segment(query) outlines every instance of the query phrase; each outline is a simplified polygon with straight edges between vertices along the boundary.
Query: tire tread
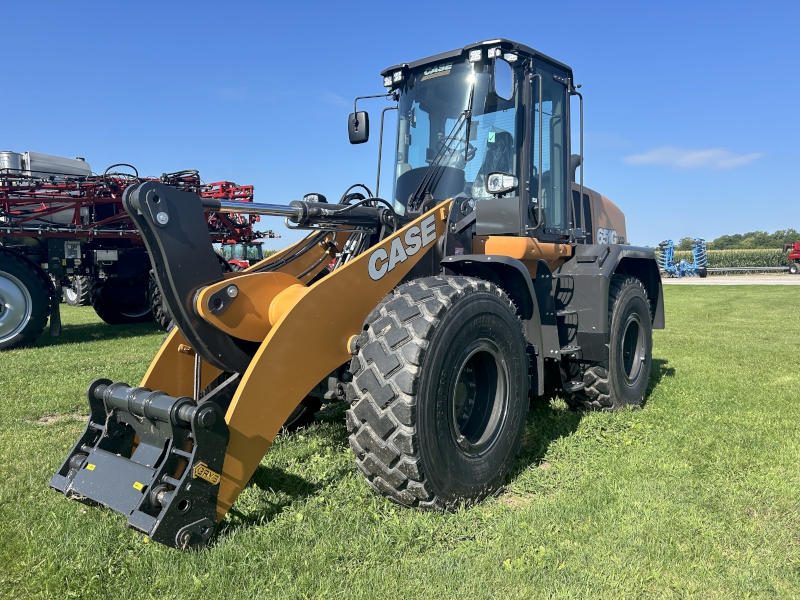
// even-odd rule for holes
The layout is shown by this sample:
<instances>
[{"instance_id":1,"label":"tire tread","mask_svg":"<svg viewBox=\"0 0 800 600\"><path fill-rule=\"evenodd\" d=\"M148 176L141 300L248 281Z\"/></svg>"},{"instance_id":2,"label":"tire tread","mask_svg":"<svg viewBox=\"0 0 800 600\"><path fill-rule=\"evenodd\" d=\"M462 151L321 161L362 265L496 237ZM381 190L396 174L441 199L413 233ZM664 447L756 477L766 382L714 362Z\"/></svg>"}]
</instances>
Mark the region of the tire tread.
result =
<instances>
[{"instance_id":1,"label":"tire tread","mask_svg":"<svg viewBox=\"0 0 800 600\"><path fill-rule=\"evenodd\" d=\"M625 405L612 396L607 361L600 365L594 365L585 369L583 375L584 389L571 395L568 399L568 404L574 408L583 408L587 410L613 411L618 410ZM638 278L628 275L614 274L611 278L609 289L608 316L608 331L606 341L607 345L611 331L612 319L620 298L629 286L637 286L644 295L647 304L651 307L651 301L648 296L646 288Z\"/></svg>"},{"instance_id":2,"label":"tire tread","mask_svg":"<svg viewBox=\"0 0 800 600\"><path fill-rule=\"evenodd\" d=\"M401 285L390 293L366 319L365 330L359 337L358 354L352 358L350 369L354 379L346 388L351 404L346 417L350 445L358 467L372 489L401 505L426 509L455 509L459 504L445 502L436 496L428 483L420 460L416 423L417 401L416 395L420 369L430 342L446 310L463 295L480 291L495 294L515 313L514 305L500 288L486 281L469 277L440 276L418 279Z\"/></svg>"}]
</instances>

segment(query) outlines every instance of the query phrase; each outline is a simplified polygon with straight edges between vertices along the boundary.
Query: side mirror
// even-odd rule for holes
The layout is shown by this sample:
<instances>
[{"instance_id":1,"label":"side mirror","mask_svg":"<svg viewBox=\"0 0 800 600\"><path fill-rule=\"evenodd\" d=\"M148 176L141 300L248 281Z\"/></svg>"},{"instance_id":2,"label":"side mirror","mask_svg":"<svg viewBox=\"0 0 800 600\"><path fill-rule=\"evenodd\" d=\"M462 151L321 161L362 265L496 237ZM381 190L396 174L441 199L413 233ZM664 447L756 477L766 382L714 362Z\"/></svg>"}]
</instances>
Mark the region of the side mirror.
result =
<instances>
[{"instance_id":1,"label":"side mirror","mask_svg":"<svg viewBox=\"0 0 800 600\"><path fill-rule=\"evenodd\" d=\"M348 121L348 128L349 140L351 144L359 144L367 142L369 137L369 117L367 111L360 111L355 113L350 113Z\"/></svg>"},{"instance_id":2,"label":"side mirror","mask_svg":"<svg viewBox=\"0 0 800 600\"><path fill-rule=\"evenodd\" d=\"M503 100L510 100L513 95L513 70L510 64L502 58L494 58L492 69L492 87L495 94Z\"/></svg>"},{"instance_id":3,"label":"side mirror","mask_svg":"<svg viewBox=\"0 0 800 600\"><path fill-rule=\"evenodd\" d=\"M512 174L500 172L491 172L486 179L486 190L491 194L504 194L517 189L518 185L518 178Z\"/></svg>"}]
</instances>

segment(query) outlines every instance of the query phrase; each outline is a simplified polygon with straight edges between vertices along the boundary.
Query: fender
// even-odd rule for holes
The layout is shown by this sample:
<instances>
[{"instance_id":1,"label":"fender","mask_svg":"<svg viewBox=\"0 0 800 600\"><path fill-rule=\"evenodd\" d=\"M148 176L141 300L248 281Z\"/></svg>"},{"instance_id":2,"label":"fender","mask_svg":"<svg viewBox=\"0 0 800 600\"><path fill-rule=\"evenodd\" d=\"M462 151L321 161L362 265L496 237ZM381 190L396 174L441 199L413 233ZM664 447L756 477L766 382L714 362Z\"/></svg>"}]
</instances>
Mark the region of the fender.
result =
<instances>
[{"instance_id":1,"label":"fender","mask_svg":"<svg viewBox=\"0 0 800 600\"><path fill-rule=\"evenodd\" d=\"M536 388L538 395L544 394L543 356L544 344L540 308L531 278L525 265L520 261L509 256L479 254L481 255L468 255L448 256L440 262L447 273L466 276L473 276L493 282L504 290L515 304L518 313L523 322L526 340L532 346L536 360Z\"/></svg>"},{"instance_id":2,"label":"fender","mask_svg":"<svg viewBox=\"0 0 800 600\"><path fill-rule=\"evenodd\" d=\"M585 359L601 361L606 357L605 339L608 328L608 301L610 277L614 274L625 274L635 276L641 280L651 301L651 321L654 329L664 329L664 318L663 291L653 249L615 244L609 244L579 245L575 247L575 255L559 269L559 274L571 276L562 283L571 280L574 289L570 291L573 295L570 307L579 311L577 338Z\"/></svg>"}]
</instances>

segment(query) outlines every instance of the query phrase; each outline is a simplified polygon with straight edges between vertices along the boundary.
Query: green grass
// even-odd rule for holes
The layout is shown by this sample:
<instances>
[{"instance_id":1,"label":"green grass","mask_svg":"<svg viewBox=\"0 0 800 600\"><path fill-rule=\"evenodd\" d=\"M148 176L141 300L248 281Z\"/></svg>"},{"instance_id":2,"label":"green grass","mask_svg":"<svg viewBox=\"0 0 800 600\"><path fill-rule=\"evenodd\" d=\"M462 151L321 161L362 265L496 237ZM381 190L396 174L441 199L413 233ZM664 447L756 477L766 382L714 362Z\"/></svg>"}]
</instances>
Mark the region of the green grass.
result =
<instances>
[{"instance_id":1,"label":"green grass","mask_svg":"<svg viewBox=\"0 0 800 600\"><path fill-rule=\"evenodd\" d=\"M423 513L399 508L371 493L357 472L347 446L342 405L331 406L307 431L278 438L209 549L184 553L151 543L124 527L125 518L109 510L87 507L47 489L47 482L84 427L77 418L39 420L45 416L85 413L85 386L97 376L137 383L164 336L152 325L113 327L99 324L91 309L64 309L64 336L54 342L45 336L38 347L0 354L0 598L357 598L414 597L440 598L797 597L800 593L800 435L800 360L794 290L780 286L689 287L665 288L667 331L656 332L651 392L643 409L611 414L569 412L562 402L534 402L522 451L505 491L470 510L452 514Z\"/></svg>"}]
</instances>

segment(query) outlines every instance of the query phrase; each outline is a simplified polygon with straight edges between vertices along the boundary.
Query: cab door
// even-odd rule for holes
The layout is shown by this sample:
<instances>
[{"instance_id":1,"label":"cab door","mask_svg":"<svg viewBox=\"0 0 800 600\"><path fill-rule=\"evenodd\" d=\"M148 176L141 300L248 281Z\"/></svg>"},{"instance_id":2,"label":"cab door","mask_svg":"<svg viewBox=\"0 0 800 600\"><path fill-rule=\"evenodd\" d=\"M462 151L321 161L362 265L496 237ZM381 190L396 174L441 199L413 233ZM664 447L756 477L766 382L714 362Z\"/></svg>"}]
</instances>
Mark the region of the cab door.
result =
<instances>
[{"instance_id":1,"label":"cab door","mask_svg":"<svg viewBox=\"0 0 800 600\"><path fill-rule=\"evenodd\" d=\"M542 62L536 62L534 76L530 78L532 106L532 119L531 158L529 187L531 199L536 198L543 208L545 227L537 232L539 239L556 242L567 239L571 221L571 207L568 202L571 185L568 171L569 135L568 95L565 83L568 73Z\"/></svg>"}]
</instances>

